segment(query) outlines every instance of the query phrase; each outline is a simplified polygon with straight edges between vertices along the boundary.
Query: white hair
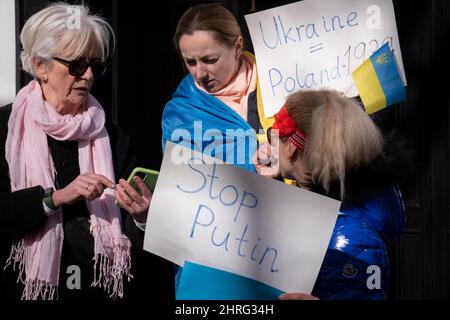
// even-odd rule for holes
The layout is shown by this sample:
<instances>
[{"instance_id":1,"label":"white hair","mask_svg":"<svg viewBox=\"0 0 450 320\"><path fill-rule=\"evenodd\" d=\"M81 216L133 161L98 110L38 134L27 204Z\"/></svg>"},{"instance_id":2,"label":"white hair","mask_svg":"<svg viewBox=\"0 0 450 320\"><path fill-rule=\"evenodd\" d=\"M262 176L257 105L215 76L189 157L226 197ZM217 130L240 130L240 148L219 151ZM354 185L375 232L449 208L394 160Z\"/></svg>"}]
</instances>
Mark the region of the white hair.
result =
<instances>
[{"instance_id":1,"label":"white hair","mask_svg":"<svg viewBox=\"0 0 450 320\"><path fill-rule=\"evenodd\" d=\"M38 58L44 61L50 61L52 57L56 57L69 48L73 50L68 60L76 59L87 53L91 54L100 59L104 62L113 50L115 41L114 33L111 26L101 17L90 14L88 6L82 5L72 5L60 2L51 5L36 13L27 20L22 30L20 38L22 46L21 56L22 66L24 70L35 77L35 71L33 65L33 59ZM112 42L112 48L110 48L110 38Z\"/></svg>"}]
</instances>

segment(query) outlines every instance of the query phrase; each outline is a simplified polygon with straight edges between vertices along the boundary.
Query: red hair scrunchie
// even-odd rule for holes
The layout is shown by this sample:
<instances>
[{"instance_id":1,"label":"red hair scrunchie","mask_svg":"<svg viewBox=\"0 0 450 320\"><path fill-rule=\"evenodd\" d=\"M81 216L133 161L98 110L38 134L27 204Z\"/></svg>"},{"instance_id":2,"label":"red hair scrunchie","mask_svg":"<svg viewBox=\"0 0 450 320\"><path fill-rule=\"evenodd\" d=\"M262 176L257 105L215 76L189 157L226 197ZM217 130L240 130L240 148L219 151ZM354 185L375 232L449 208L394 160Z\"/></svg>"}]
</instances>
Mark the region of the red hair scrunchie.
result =
<instances>
[{"instance_id":1,"label":"red hair scrunchie","mask_svg":"<svg viewBox=\"0 0 450 320\"><path fill-rule=\"evenodd\" d=\"M298 128L296 123L294 119L290 115L287 108L286 103L275 116L274 114L275 121L272 129L278 130L279 134L279 138L288 137L290 142L294 144L298 149L305 150L306 141L306 137L305 133Z\"/></svg>"}]
</instances>

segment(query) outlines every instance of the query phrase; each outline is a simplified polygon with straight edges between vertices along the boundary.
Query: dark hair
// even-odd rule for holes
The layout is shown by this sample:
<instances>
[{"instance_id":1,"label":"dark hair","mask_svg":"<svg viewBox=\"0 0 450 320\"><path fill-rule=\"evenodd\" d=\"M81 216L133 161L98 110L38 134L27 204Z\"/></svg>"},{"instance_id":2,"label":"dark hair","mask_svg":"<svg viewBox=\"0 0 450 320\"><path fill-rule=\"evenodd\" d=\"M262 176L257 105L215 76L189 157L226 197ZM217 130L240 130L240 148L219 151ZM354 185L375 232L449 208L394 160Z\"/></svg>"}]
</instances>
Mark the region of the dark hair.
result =
<instances>
[{"instance_id":1,"label":"dark hair","mask_svg":"<svg viewBox=\"0 0 450 320\"><path fill-rule=\"evenodd\" d=\"M236 39L241 35L241 31L236 19L232 13L221 5L214 3L208 4L201 4L193 6L187 10L179 20L173 39L173 43L176 49L179 51L179 42L181 37L186 34L191 35L196 31L212 31L216 40L221 43L229 47L234 46Z\"/></svg>"}]
</instances>

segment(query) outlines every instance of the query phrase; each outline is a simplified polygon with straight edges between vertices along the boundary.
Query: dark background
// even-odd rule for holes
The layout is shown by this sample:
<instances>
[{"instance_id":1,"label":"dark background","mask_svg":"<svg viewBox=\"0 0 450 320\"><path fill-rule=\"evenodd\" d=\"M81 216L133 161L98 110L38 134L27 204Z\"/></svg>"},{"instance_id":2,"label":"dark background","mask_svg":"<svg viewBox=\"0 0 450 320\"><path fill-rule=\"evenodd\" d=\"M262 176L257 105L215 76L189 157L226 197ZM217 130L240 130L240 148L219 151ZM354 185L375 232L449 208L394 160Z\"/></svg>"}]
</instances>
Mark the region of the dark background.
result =
<instances>
[{"instance_id":1,"label":"dark background","mask_svg":"<svg viewBox=\"0 0 450 320\"><path fill-rule=\"evenodd\" d=\"M390 247L392 270L392 281L390 299L450 299L450 293L450 215L449 124L449 60L446 56L445 44L449 41L450 5L449 0L428 0L417 2L393 0L407 81L407 101L394 107L378 112L376 116L384 128L399 128L415 145L418 151L417 166L418 170L411 183L402 187L407 211L407 225L402 237ZM184 74L182 63L170 42L178 19L187 8L194 4L214 1L159 1L157 6L145 5L144 1L94 0L85 2L94 12L103 15L112 25L116 33L117 45L115 53L110 60L107 74L95 83L93 93L105 108L109 120L121 127L136 143L139 162L149 168L158 169L162 160L161 141L161 113ZM246 43L250 44L244 14L294 2L295 1L230 0L218 1L233 12L240 22ZM40 0L16 0L16 29L18 35L26 18L52 1ZM17 90L31 79L18 69ZM78 3L81 1L67 1L71 3Z\"/></svg>"}]
</instances>

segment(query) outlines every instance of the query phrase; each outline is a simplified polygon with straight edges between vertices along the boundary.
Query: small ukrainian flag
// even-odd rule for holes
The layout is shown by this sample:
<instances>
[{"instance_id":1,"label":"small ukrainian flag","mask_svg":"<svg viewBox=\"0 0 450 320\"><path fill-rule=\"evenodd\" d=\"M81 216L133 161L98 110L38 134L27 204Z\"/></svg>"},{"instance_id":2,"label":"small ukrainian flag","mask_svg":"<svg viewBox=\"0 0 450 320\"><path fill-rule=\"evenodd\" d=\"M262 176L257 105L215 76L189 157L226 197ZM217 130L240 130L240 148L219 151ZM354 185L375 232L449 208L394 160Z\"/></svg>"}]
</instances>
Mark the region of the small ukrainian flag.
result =
<instances>
[{"instance_id":1,"label":"small ukrainian flag","mask_svg":"<svg viewBox=\"0 0 450 320\"><path fill-rule=\"evenodd\" d=\"M406 100L406 93L394 56L387 43L373 53L371 57L365 61L356 69L352 73L353 80L365 107L367 113L371 114L396 103L401 102Z\"/></svg>"}]
</instances>

